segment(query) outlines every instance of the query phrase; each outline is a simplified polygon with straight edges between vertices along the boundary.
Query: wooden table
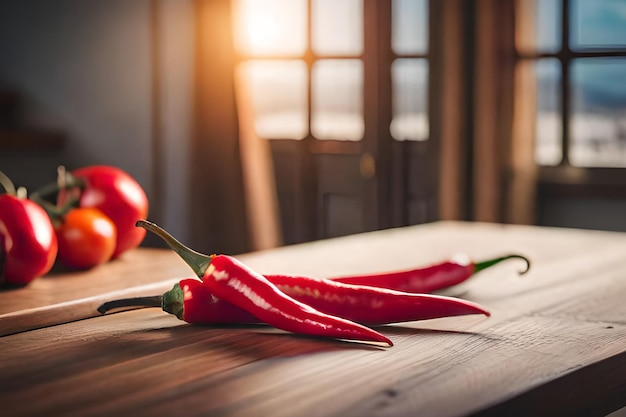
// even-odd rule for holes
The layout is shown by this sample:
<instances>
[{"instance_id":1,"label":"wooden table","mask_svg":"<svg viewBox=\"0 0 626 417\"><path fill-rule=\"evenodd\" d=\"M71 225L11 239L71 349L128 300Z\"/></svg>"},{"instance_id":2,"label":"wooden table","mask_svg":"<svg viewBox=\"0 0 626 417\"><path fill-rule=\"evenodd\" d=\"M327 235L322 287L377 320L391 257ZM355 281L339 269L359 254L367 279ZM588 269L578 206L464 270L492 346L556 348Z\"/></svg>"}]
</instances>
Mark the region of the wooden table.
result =
<instances>
[{"instance_id":1,"label":"wooden table","mask_svg":"<svg viewBox=\"0 0 626 417\"><path fill-rule=\"evenodd\" d=\"M516 273L524 264L513 259L483 272L455 290L455 294L480 303L492 311L492 317L470 316L406 323L379 327L396 345L389 348L299 336L262 326L190 326L157 309L144 309L99 316L94 309L104 300L130 294L159 294L180 278L193 275L184 263L167 249L138 249L111 263L85 273L54 273L25 288L0 291L0 400L2 416L111 415L156 416L439 416L509 416L604 415L626 404L626 234L603 232L473 223L443 222L363 234L243 255L239 258L260 272L301 273L319 277L406 268L440 261L462 251L479 260L512 252L525 254L533 261L531 272L521 277Z\"/></svg>"}]
</instances>

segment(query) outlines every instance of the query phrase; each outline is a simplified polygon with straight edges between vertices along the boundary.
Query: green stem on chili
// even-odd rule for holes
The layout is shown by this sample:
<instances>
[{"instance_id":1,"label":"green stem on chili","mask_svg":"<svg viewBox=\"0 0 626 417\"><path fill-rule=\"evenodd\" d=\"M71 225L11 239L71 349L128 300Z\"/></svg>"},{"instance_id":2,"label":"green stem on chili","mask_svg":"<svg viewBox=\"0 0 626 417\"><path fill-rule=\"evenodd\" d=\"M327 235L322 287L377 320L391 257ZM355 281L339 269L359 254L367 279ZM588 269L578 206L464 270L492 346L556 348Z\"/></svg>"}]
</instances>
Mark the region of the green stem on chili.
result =
<instances>
[{"instance_id":1,"label":"green stem on chili","mask_svg":"<svg viewBox=\"0 0 626 417\"><path fill-rule=\"evenodd\" d=\"M100 307L96 310L102 314L112 310L131 307L135 308L144 307L162 307L163 303L163 298L162 294L157 296L148 296L136 297L121 299L114 300L103 303Z\"/></svg>"},{"instance_id":2,"label":"green stem on chili","mask_svg":"<svg viewBox=\"0 0 626 417\"><path fill-rule=\"evenodd\" d=\"M526 257L522 255L516 254L511 254L504 256L500 257L483 261L477 262L474 263L474 274L497 264L503 261L510 259L519 259L524 261L526 265L524 269L518 273L522 275L528 272L530 268L530 260Z\"/></svg>"},{"instance_id":3,"label":"green stem on chili","mask_svg":"<svg viewBox=\"0 0 626 417\"><path fill-rule=\"evenodd\" d=\"M157 235L188 264L196 275L201 279L212 261L212 256L200 253L184 245L163 229L155 224L145 220L139 220L135 223L137 227L141 227Z\"/></svg>"},{"instance_id":4,"label":"green stem on chili","mask_svg":"<svg viewBox=\"0 0 626 417\"><path fill-rule=\"evenodd\" d=\"M424 267L378 273L336 277L328 278L335 281L357 285L363 285L391 289L404 292L419 293L429 293L457 285L467 280L477 273L508 259L520 259L526 262L526 268L520 274L526 273L530 267L530 259L518 254L512 254L480 262L474 262L464 256L460 259L453 259Z\"/></svg>"},{"instance_id":5,"label":"green stem on chili","mask_svg":"<svg viewBox=\"0 0 626 417\"><path fill-rule=\"evenodd\" d=\"M184 320L183 314L184 308L184 293L179 283L176 283L172 289L161 295L136 297L112 300L104 303L96 310L103 315L112 310L132 308L152 308L156 307L160 308L164 311L177 316L179 319ZM199 302L197 300L193 302Z\"/></svg>"}]
</instances>

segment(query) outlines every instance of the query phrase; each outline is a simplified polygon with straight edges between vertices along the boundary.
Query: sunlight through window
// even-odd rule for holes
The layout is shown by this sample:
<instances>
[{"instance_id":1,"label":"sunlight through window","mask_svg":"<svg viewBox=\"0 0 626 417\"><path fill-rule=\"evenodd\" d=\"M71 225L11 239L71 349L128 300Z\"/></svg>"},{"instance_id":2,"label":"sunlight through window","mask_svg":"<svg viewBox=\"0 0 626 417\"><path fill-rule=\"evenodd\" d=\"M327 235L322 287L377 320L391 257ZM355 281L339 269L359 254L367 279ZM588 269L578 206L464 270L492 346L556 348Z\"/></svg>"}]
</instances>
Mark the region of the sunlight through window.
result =
<instances>
[{"instance_id":1,"label":"sunlight through window","mask_svg":"<svg viewBox=\"0 0 626 417\"><path fill-rule=\"evenodd\" d=\"M307 6L305 0L238 0L233 3L235 12L235 31L234 35L237 48L243 54L255 56L271 55L296 56L304 54L306 47Z\"/></svg>"}]
</instances>

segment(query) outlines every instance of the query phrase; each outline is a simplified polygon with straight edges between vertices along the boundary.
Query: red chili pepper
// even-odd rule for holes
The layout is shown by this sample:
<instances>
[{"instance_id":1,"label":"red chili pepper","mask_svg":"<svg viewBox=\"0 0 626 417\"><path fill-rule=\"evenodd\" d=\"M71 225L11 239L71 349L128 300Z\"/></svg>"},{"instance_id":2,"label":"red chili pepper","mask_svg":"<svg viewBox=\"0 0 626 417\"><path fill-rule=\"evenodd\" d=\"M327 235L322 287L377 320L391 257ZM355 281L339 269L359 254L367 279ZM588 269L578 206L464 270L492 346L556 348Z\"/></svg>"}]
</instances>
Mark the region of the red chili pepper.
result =
<instances>
[{"instance_id":1,"label":"red chili pepper","mask_svg":"<svg viewBox=\"0 0 626 417\"><path fill-rule=\"evenodd\" d=\"M174 285L172 289L159 296L136 297L124 299L119 299L106 302L99 307L98 311L102 314L115 309L133 307L158 307L188 323L195 324L230 324L259 323L259 319L251 314L227 301L221 299L214 296L199 278L184 278Z\"/></svg>"},{"instance_id":2,"label":"red chili pepper","mask_svg":"<svg viewBox=\"0 0 626 417\"><path fill-rule=\"evenodd\" d=\"M478 304L462 299L435 295L410 293L361 285L355 285L329 280L298 276L271 275L266 278L288 295L323 312L341 317L364 324L375 325L474 314L483 314L489 317L490 313Z\"/></svg>"},{"instance_id":3,"label":"red chili pepper","mask_svg":"<svg viewBox=\"0 0 626 417\"><path fill-rule=\"evenodd\" d=\"M261 275L253 271L236 259L225 255L215 255L202 278L203 283L219 298L229 301L247 311L264 322L281 329L293 332L344 339L350 339L366 341L381 342L392 346L391 340L379 333L373 330L337 316L325 314L288 296Z\"/></svg>"},{"instance_id":4,"label":"red chili pepper","mask_svg":"<svg viewBox=\"0 0 626 417\"><path fill-rule=\"evenodd\" d=\"M269 276L268 280L278 287L283 293L324 313L336 316L366 325L377 325L463 315L478 314L491 315L485 309L474 303L456 298L423 294L406 293L373 287L359 286L315 278L282 276ZM189 323L200 324L220 324L257 323L259 319L228 302L213 295L209 289L198 279L187 278L174 285L173 289L160 296L143 297L115 300L103 304L98 310L103 314L112 309L127 307L159 307L168 312Z\"/></svg>"},{"instance_id":5,"label":"red chili pepper","mask_svg":"<svg viewBox=\"0 0 626 417\"><path fill-rule=\"evenodd\" d=\"M231 324L258 323L259 321L255 316L229 302L214 296L203 282L196 278L187 278L180 281L169 291L162 296L162 302L160 306L167 312L175 315L180 319L188 323L197 324Z\"/></svg>"},{"instance_id":6,"label":"red chili pepper","mask_svg":"<svg viewBox=\"0 0 626 417\"><path fill-rule=\"evenodd\" d=\"M526 273L530 267L530 261L523 256L516 253L480 262L474 262L468 259L451 260L422 268L380 273L329 278L334 281L357 285L363 285L384 288L413 293L429 293L459 284L471 278L474 274L508 259L520 259L526 262L526 268L520 274Z\"/></svg>"},{"instance_id":7,"label":"red chili pepper","mask_svg":"<svg viewBox=\"0 0 626 417\"><path fill-rule=\"evenodd\" d=\"M146 231L135 227L135 222L147 216L149 203L145 192L138 182L128 174L117 167L101 165L80 168L71 172L61 181L66 183L62 186L54 184L39 191L42 196L48 194L52 191L58 191L57 206L66 206L69 199L78 199L78 206L85 208L96 208L109 217L116 227L116 245L112 258L117 258L123 253L138 246L143 241Z\"/></svg>"},{"instance_id":8,"label":"red chili pepper","mask_svg":"<svg viewBox=\"0 0 626 417\"><path fill-rule=\"evenodd\" d=\"M15 190L13 184L4 174L0 172L0 181L8 193L0 195L0 283L24 285L39 277L44 275L52 268L58 249L58 244L53 227L47 214L38 204L26 198L25 188Z\"/></svg>"},{"instance_id":9,"label":"red chili pepper","mask_svg":"<svg viewBox=\"0 0 626 417\"><path fill-rule=\"evenodd\" d=\"M245 310L267 324L290 332L345 339L383 343L389 346L393 345L390 339L372 329L345 319L323 313L286 295L264 277L252 270L236 259L225 255L206 256L187 248L158 226L150 222L139 220L137 225L155 233L171 246L192 268L212 294Z\"/></svg>"}]
</instances>

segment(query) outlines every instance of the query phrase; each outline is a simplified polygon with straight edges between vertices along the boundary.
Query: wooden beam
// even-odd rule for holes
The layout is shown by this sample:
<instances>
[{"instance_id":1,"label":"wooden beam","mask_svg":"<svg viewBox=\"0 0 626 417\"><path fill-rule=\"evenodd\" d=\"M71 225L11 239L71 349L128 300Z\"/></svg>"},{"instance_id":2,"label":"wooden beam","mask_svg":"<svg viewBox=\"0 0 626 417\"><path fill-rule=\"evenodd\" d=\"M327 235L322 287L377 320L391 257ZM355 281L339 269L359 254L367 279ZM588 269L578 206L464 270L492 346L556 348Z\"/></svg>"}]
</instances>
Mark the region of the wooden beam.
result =
<instances>
[{"instance_id":1,"label":"wooden beam","mask_svg":"<svg viewBox=\"0 0 626 417\"><path fill-rule=\"evenodd\" d=\"M442 8L442 26L445 31L445 36L441 35L442 65L440 107L441 119L441 143L440 150L441 154L439 190L439 217L444 220L458 220L463 218L465 210L464 205L466 191L463 182L463 177L467 168L465 162L465 154L466 127L464 122L462 105L464 101L463 78L463 52L464 38L463 0L449 0Z\"/></svg>"},{"instance_id":2,"label":"wooden beam","mask_svg":"<svg viewBox=\"0 0 626 417\"><path fill-rule=\"evenodd\" d=\"M499 222L503 220L504 204L504 190L507 185L506 172L510 147L512 108L512 77L514 66L514 25L513 0L477 0L476 5L474 88L473 173L474 221Z\"/></svg>"},{"instance_id":3,"label":"wooden beam","mask_svg":"<svg viewBox=\"0 0 626 417\"><path fill-rule=\"evenodd\" d=\"M241 164L239 150L233 73L235 58L233 49L230 0L195 0L196 26L196 46L194 132L191 149L192 241L195 250L235 254L249 250Z\"/></svg>"},{"instance_id":4,"label":"wooden beam","mask_svg":"<svg viewBox=\"0 0 626 417\"><path fill-rule=\"evenodd\" d=\"M262 250L280 246L282 242L282 235L272 155L269 142L259 137L255 129L255 111L253 105L251 91L246 75L240 66L235 70L235 91L239 129L239 143L241 155L247 217L250 233L251 250Z\"/></svg>"}]
</instances>

